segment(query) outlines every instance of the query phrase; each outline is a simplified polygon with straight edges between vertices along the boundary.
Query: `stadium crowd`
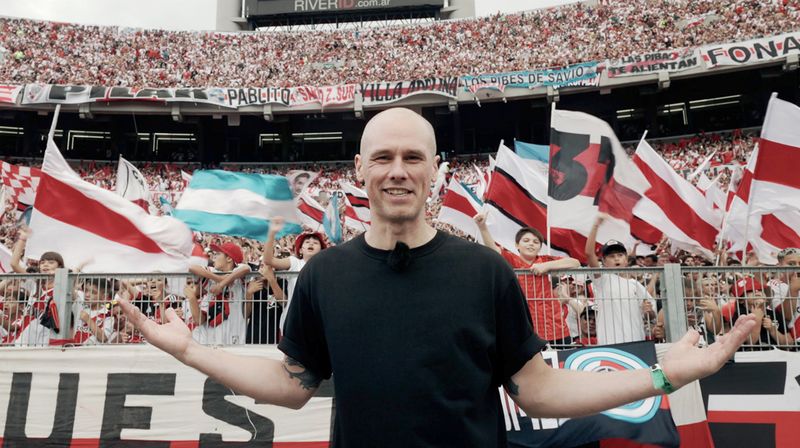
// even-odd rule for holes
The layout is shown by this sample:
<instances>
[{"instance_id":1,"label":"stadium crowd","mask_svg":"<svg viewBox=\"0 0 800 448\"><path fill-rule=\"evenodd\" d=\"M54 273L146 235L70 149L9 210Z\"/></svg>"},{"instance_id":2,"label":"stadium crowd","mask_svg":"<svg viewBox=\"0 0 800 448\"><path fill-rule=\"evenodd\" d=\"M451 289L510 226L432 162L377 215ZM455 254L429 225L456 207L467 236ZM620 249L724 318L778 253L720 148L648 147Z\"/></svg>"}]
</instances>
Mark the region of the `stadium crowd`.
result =
<instances>
[{"instance_id":1,"label":"stadium crowd","mask_svg":"<svg viewBox=\"0 0 800 448\"><path fill-rule=\"evenodd\" d=\"M42 83L144 87L196 87L329 85L493 73L563 66L578 62L599 61L656 51L743 40L797 30L800 19L800 3L796 0L763 1L741 0L664 1L660 0L604 0L593 6L585 2L515 14L415 25L309 32L264 31L232 33L210 32L180 32L80 25L9 18L0 19L0 80L5 83Z\"/></svg>"},{"instance_id":2,"label":"stadium crowd","mask_svg":"<svg viewBox=\"0 0 800 448\"><path fill-rule=\"evenodd\" d=\"M280 336L281 317L292 296L293 280L275 271L299 271L307 259L332 244L320 229L308 229L303 235L269 239L265 242L195 232L196 254L202 267L192 267L193 277L182 279L164 275L110 279L89 276L75 283L72 336L66 340L55 339L52 303L52 277L0 282L0 295L4 296L0 328L0 337L7 344L138 342L140 338L112 304L116 296L133 299L152 319L161 320L166 307L174 307L193 329L198 340L211 343L275 342ZM500 251L513 267L530 271L518 274L529 299L529 309L537 331L554 346L601 344L641 339L664 340L666 336L659 273L627 273L618 269L630 266L653 267L676 261L688 269L684 285L687 325L700 331L707 343L729 328L738 313L756 312L764 323L751 337L749 349L762 349L777 345L790 349L800 342L800 324L795 311L800 290L800 276L783 271L711 273L691 270L699 266L711 266L716 262L691 253L671 249L666 241L651 247L641 243L630 252L614 242L603 245L597 265L609 270L599 275L547 275L548 270L578 267L576 259L563 260L538 254L543 236L535 230L516 235L519 255ZM679 171L687 175L712 154L716 154L706 171L724 171L745 161L757 137L751 134L735 131L724 134L703 135L652 144ZM10 263L15 271L49 274L65 263L59 254L49 253L24 265L23 251L28 232L18 220L16 204L6 203L0 229L0 242L12 250ZM228 170L288 175L290 170L307 170L321 173L307 186L309 193L323 204L346 183L356 184L354 170L348 165L225 166ZM149 162L140 167L152 191L153 213L162 214L160 196L174 206L186 185L181 172L194 167ZM76 163L75 170L86 180L107 189L115 189L115 166L96 162ZM489 158L450 159L448 177L456 174L465 184L476 184L479 176L474 166L485 172ZM465 233L437 220L442 202L434 198L428 203L426 217L439 229L470 239ZM800 250L790 249L779 255L779 265L800 266ZM758 259L748 255L743 261L722 256L720 264L758 266ZM344 241L362 232L345 228ZM602 298L613 297L619 306L610 308ZM22 332L35 320L37 331Z\"/></svg>"}]
</instances>

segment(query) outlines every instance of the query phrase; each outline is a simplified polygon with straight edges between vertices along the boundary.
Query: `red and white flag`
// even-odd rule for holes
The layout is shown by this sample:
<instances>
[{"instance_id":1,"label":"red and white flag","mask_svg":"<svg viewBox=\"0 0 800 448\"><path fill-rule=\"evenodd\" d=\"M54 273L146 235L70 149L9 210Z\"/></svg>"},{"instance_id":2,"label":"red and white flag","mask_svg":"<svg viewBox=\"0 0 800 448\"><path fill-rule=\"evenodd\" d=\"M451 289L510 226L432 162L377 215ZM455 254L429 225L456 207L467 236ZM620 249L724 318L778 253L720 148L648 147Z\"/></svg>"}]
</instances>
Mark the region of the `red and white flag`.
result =
<instances>
[{"instance_id":1,"label":"red and white flag","mask_svg":"<svg viewBox=\"0 0 800 448\"><path fill-rule=\"evenodd\" d=\"M321 228L325 214L325 208L315 199L309 194L307 190L303 190L296 199L297 209L301 224L309 228L313 231L317 231Z\"/></svg>"},{"instance_id":2,"label":"red and white flag","mask_svg":"<svg viewBox=\"0 0 800 448\"><path fill-rule=\"evenodd\" d=\"M371 221L370 203L367 195L365 191L360 189L349 183L343 182L341 184L345 199L345 210L344 214L345 218L344 223L346 226L359 231L365 231L369 229Z\"/></svg>"},{"instance_id":3,"label":"red and white flag","mask_svg":"<svg viewBox=\"0 0 800 448\"><path fill-rule=\"evenodd\" d=\"M800 247L800 210L784 210L773 213L761 214L750 213L749 202L752 198L753 173L760 150L758 146L753 150L747 164L740 177L732 179L733 185L727 209L726 220L723 226L723 238L730 243L729 252L747 252L749 246L753 248L762 263L773 264L777 263L777 253L781 250L788 247Z\"/></svg>"},{"instance_id":4,"label":"red and white flag","mask_svg":"<svg viewBox=\"0 0 800 448\"><path fill-rule=\"evenodd\" d=\"M442 190L445 186L446 176L449 171L449 162L441 162L438 168L437 175L436 179L431 188L429 195L428 202L434 201L438 201L440 198L440 194Z\"/></svg>"},{"instance_id":5,"label":"red and white flag","mask_svg":"<svg viewBox=\"0 0 800 448\"><path fill-rule=\"evenodd\" d=\"M2 244L0 244L0 273L14 273L10 263L12 256L12 252L9 248Z\"/></svg>"},{"instance_id":6,"label":"red and white flag","mask_svg":"<svg viewBox=\"0 0 800 448\"><path fill-rule=\"evenodd\" d=\"M15 165L0 160L0 178L8 193L11 200L20 211L34 203L38 186L40 181L41 169Z\"/></svg>"},{"instance_id":7,"label":"red and white flag","mask_svg":"<svg viewBox=\"0 0 800 448\"><path fill-rule=\"evenodd\" d=\"M473 168L476 174L477 178L477 185L475 193L481 200L484 198L488 185L488 174L482 170L477 165L473 164Z\"/></svg>"},{"instance_id":8,"label":"red and white flag","mask_svg":"<svg viewBox=\"0 0 800 448\"><path fill-rule=\"evenodd\" d=\"M16 103L17 98L23 87L24 86L4 85L0 85L0 103Z\"/></svg>"},{"instance_id":9,"label":"red and white flag","mask_svg":"<svg viewBox=\"0 0 800 448\"><path fill-rule=\"evenodd\" d=\"M203 267L208 267L209 261L209 257L205 252L203 247L199 242L194 242L189 262L190 265L197 265Z\"/></svg>"},{"instance_id":10,"label":"red and white flag","mask_svg":"<svg viewBox=\"0 0 800 448\"><path fill-rule=\"evenodd\" d=\"M514 239L516 232L523 227L531 227L537 229L546 237L548 213L547 204L547 179L546 175L532 169L513 151L501 143L498 152L487 194L484 208L487 212L487 227L494 240L504 248L514 253L518 253ZM566 253L585 262L584 250L585 239L568 229L559 229L551 228L551 238L553 242L549 253L553 255L562 255ZM547 253L549 242L544 242L541 253Z\"/></svg>"},{"instance_id":11,"label":"red and white flag","mask_svg":"<svg viewBox=\"0 0 800 448\"><path fill-rule=\"evenodd\" d=\"M120 155L117 173L116 188L116 193L122 197L134 203L149 213L150 206L149 197L149 190L144 175L133 165Z\"/></svg>"},{"instance_id":12,"label":"red and white flag","mask_svg":"<svg viewBox=\"0 0 800 448\"><path fill-rule=\"evenodd\" d=\"M651 186L633 209L634 215L658 229L671 240L674 246L691 251L699 251L709 258L713 257L713 253L721 224L721 216L713 212L702 192L681 176L642 138L633 157L634 163L644 175Z\"/></svg>"},{"instance_id":13,"label":"red and white flag","mask_svg":"<svg viewBox=\"0 0 800 448\"><path fill-rule=\"evenodd\" d=\"M559 110L552 110L549 169L548 202L551 233L555 228L571 230L585 237L589 234L598 212L606 213L612 219L606 219L598 230L597 241L602 244L611 239L622 241L630 250L634 244L629 223L633 220L633 209L650 185L644 176L628 157L611 128L606 122L585 113Z\"/></svg>"},{"instance_id":14,"label":"red and white flag","mask_svg":"<svg viewBox=\"0 0 800 448\"><path fill-rule=\"evenodd\" d=\"M136 205L114 193L85 181L69 167L53 141L49 138L45 154L38 193L33 208L30 225L32 233L27 242L26 253L30 258L37 259L46 251L55 251L62 255L69 268L84 264L84 272L187 272L192 246L192 233L185 224L175 218L151 216Z\"/></svg>"},{"instance_id":15,"label":"red and white flag","mask_svg":"<svg viewBox=\"0 0 800 448\"><path fill-rule=\"evenodd\" d=\"M751 214L764 214L779 211L800 210L800 177L797 172L800 164L800 107L774 97L769 102L758 146L758 154L752 174L752 181L749 205Z\"/></svg>"},{"instance_id":16,"label":"red and white flag","mask_svg":"<svg viewBox=\"0 0 800 448\"><path fill-rule=\"evenodd\" d=\"M437 219L441 222L449 224L476 239L477 241L482 242L480 232L473 218L477 214L481 211L483 204L478 197L460 182L454 174L451 178L446 190Z\"/></svg>"}]
</instances>

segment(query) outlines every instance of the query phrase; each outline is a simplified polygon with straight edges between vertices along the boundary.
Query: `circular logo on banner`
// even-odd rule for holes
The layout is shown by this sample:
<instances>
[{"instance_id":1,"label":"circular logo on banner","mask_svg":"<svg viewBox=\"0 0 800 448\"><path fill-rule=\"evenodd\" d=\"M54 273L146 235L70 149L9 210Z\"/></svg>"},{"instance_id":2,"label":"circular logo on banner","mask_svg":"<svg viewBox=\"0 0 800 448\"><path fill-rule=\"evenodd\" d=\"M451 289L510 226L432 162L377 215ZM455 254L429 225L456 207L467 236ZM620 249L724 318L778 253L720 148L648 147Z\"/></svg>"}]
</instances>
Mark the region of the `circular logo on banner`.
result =
<instances>
[{"instance_id":1,"label":"circular logo on banner","mask_svg":"<svg viewBox=\"0 0 800 448\"><path fill-rule=\"evenodd\" d=\"M628 352L608 347L601 347L582 350L569 356L564 363L564 369L595 372L603 372L641 369L650 367L636 356ZM614 419L635 423L641 423L651 420L658 410L661 404L661 395L641 400L603 412L602 414Z\"/></svg>"}]
</instances>

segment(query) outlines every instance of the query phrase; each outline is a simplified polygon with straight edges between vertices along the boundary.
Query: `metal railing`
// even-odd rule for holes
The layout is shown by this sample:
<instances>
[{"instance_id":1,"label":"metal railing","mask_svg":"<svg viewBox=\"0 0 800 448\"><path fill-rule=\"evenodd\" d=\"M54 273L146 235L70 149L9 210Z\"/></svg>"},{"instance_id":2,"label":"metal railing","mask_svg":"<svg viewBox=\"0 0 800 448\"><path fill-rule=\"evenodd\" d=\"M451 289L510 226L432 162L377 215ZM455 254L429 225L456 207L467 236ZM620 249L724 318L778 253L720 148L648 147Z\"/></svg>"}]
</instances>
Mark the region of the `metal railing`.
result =
<instances>
[{"instance_id":1,"label":"metal railing","mask_svg":"<svg viewBox=\"0 0 800 448\"><path fill-rule=\"evenodd\" d=\"M738 314L755 313L760 320L760 325L745 344L744 350L779 349L800 350L797 290L800 283L798 267L682 267L675 263L660 267L611 269L607 268L561 270L538 276L521 269L517 273L536 332L555 348L621 343L646 339L661 342L672 342L683 336L689 327L701 333L700 344L709 344L729 330ZM77 346L81 345L146 343L144 339L125 318L116 302L121 296L130 300L149 318L160 323L169 307L189 326L195 339L207 345L274 344L279 341L289 295L289 281L298 273L281 271L273 283L255 271L221 289L216 283L190 274L145 273L121 274L73 274L60 268L54 275L0 275L0 344L19 346Z\"/></svg>"}]
</instances>

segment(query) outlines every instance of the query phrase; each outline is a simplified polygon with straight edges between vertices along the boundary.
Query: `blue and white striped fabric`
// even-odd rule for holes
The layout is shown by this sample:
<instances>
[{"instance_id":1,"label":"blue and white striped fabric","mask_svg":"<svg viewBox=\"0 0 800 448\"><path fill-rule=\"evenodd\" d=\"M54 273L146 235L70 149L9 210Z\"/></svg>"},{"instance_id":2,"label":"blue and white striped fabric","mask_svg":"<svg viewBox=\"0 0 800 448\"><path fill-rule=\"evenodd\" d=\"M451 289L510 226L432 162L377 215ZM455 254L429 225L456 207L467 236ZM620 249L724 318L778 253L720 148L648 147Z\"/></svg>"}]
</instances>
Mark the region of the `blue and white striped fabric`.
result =
<instances>
[{"instance_id":1,"label":"blue and white striped fabric","mask_svg":"<svg viewBox=\"0 0 800 448\"><path fill-rule=\"evenodd\" d=\"M184 222L193 230L232 236L238 236L265 241L271 218L279 216L285 218L285 225L277 237L302 232L288 180L282 176L231 172L219 170L196 170L190 183L182 196L173 213L174 217Z\"/></svg>"},{"instance_id":2,"label":"blue and white striped fabric","mask_svg":"<svg viewBox=\"0 0 800 448\"><path fill-rule=\"evenodd\" d=\"M515 140L514 147L515 152L522 158L530 160L535 160L547 164L549 163L549 155L550 149L548 145L543 145L533 144Z\"/></svg>"},{"instance_id":3,"label":"blue and white striped fabric","mask_svg":"<svg viewBox=\"0 0 800 448\"><path fill-rule=\"evenodd\" d=\"M530 167L539 173L543 173L548 177L549 165L549 153L550 149L548 145L541 145L528 143L515 140L514 145L515 153Z\"/></svg>"},{"instance_id":4,"label":"blue and white striped fabric","mask_svg":"<svg viewBox=\"0 0 800 448\"><path fill-rule=\"evenodd\" d=\"M323 218L323 227L326 234L333 244L341 244L343 237L342 228L339 210L338 197L334 194L331 198Z\"/></svg>"}]
</instances>

